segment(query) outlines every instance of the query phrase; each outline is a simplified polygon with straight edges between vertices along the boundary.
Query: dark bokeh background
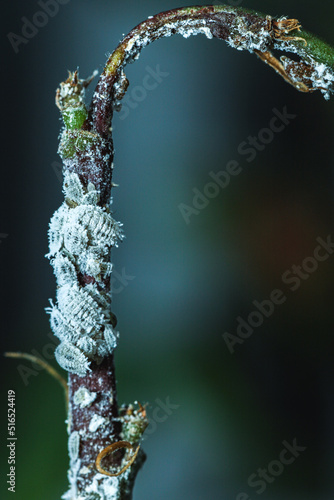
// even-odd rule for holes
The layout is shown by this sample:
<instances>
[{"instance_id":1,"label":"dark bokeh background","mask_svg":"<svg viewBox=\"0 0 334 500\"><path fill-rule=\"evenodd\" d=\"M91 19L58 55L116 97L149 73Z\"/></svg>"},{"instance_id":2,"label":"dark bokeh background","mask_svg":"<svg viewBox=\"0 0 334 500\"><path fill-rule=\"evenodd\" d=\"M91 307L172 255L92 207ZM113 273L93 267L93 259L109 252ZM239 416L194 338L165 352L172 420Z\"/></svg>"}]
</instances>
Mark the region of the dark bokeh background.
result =
<instances>
[{"instance_id":1,"label":"dark bokeh background","mask_svg":"<svg viewBox=\"0 0 334 500\"><path fill-rule=\"evenodd\" d=\"M219 500L257 498L268 500L329 500L334 498L333 369L333 256L322 262L294 292L282 280L282 274L312 255L318 238L333 234L333 102L326 102L319 92L312 95L298 93L252 55L230 49L225 43L200 36L186 40L178 36L152 44L126 72L131 84L127 95L135 105L114 118L116 148L114 204L115 218L123 222L127 239L112 255L119 277L114 284L114 307L121 335L116 355L119 400L148 402L151 422L144 445L148 459L137 480L134 500ZM67 70L79 67L82 78L101 68L107 55L125 33L149 15L181 5L170 1L70 1L15 54L6 36L9 31L21 35L23 15L31 20L40 7L35 0L7 2L2 11L2 117L3 159L1 176L0 247L1 271L1 351L18 350L38 354L50 360L53 343L45 308L55 293L55 281L46 258L48 220L62 201L59 160L56 151L60 126L59 113L53 102L57 83L65 79ZM16 500L58 500L66 488L67 452L64 402L60 386L45 373L26 373L25 382L18 372L18 365L33 369L29 362L1 359L1 416L5 439L7 390L16 390L17 428ZM274 15L286 14L301 20L303 26L334 44L332 25L334 2L250 0L241 4ZM209 173L225 169L228 160L238 160L243 171L186 225L178 207L182 202L191 206L194 187L202 191L210 179ZM268 299L273 289L282 290L287 298L231 355L223 338L225 331L235 335L238 315L245 319L255 308L253 301ZM247 483L249 476L279 458L283 441L294 442L306 448L260 495ZM249 135L256 136L269 125L274 109L284 110L297 116L250 162L237 148ZM158 65L168 75L143 98L143 79ZM10 498L5 482L7 451L4 438L1 445L1 498ZM156 408L168 399L176 406L168 413Z\"/></svg>"}]
</instances>

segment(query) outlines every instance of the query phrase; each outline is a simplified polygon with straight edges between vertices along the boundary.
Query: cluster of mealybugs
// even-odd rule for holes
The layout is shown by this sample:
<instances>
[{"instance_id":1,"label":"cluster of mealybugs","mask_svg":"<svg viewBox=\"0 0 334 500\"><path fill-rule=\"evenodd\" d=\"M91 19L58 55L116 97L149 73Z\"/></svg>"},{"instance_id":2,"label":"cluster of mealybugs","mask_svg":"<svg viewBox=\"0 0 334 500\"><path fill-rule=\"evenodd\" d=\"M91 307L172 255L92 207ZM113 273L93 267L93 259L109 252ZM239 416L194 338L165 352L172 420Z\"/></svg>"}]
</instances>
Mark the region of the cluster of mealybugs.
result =
<instances>
[{"instance_id":1,"label":"cluster of mealybugs","mask_svg":"<svg viewBox=\"0 0 334 500\"><path fill-rule=\"evenodd\" d=\"M49 258L53 267L57 282L57 305L52 304L47 310L50 314L50 321L53 332L59 338L60 343L55 352L56 358L61 367L68 371L84 376L89 369L90 360L98 360L112 352L116 345L116 336L112 326L112 314L110 310L111 299L110 294L104 290L103 282L111 275L110 251L123 237L120 224L113 219L108 209L98 206L99 194L91 183L84 189L77 174L65 171L63 186L65 201L55 213L50 222L49 235ZM91 283L79 284L78 276L89 276Z\"/></svg>"}]
</instances>

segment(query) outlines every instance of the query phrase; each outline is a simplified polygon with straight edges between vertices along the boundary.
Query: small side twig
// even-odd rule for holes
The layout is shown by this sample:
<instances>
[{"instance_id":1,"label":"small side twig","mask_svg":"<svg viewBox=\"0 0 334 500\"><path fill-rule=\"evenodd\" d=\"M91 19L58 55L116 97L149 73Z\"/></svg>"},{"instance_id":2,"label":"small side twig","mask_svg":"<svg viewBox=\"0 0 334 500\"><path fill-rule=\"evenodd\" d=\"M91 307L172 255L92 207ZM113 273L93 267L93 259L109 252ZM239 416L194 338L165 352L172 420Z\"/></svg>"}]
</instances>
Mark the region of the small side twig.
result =
<instances>
[{"instance_id":1,"label":"small side twig","mask_svg":"<svg viewBox=\"0 0 334 500\"><path fill-rule=\"evenodd\" d=\"M16 352L5 352L3 356L10 358L19 358L28 360L40 366L55 379L60 383L64 390L66 402L66 406L68 407L68 388L67 381L62 377L58 371L54 369L51 365L40 358L36 356L32 355L28 353Z\"/></svg>"}]
</instances>

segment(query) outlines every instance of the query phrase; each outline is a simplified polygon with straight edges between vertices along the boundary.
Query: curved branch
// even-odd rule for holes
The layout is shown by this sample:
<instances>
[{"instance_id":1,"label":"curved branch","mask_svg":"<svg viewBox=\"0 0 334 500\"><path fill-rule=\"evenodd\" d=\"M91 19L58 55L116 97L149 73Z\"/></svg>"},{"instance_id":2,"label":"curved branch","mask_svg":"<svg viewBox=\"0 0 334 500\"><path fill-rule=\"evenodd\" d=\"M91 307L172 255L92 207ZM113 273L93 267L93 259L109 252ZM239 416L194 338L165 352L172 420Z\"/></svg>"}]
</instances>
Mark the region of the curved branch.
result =
<instances>
[{"instance_id":1,"label":"curved branch","mask_svg":"<svg viewBox=\"0 0 334 500\"><path fill-rule=\"evenodd\" d=\"M307 92L320 89L328 99L334 79L334 49L306 31L300 31L300 25L297 20L284 17L276 18L246 9L227 6L200 6L176 9L160 13L139 24L123 39L109 58L97 86L92 102L90 115L91 125L99 135L105 138L110 136L110 125L114 106L121 100L129 84L124 73L125 66L139 57L141 50L150 43L160 38L180 34L185 37L202 33L209 38L215 37L224 40L231 46L237 49L256 53L260 58L272 67L288 82L300 91ZM297 54L301 60L294 61L286 57L278 61L271 52L275 49Z\"/></svg>"}]
</instances>

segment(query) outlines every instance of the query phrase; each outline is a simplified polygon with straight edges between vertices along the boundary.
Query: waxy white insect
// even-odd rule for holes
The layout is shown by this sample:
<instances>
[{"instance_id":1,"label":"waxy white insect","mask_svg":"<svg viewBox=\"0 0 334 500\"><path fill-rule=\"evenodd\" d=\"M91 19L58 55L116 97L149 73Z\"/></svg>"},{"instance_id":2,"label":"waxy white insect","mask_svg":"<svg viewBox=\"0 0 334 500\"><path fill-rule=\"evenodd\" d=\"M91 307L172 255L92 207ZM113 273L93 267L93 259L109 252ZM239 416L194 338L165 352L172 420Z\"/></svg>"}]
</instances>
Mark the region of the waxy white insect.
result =
<instances>
[{"instance_id":1,"label":"waxy white insect","mask_svg":"<svg viewBox=\"0 0 334 500\"><path fill-rule=\"evenodd\" d=\"M78 431L74 431L69 435L68 446L69 456L71 461L75 461L78 459L79 455L80 436Z\"/></svg>"},{"instance_id":2,"label":"waxy white insect","mask_svg":"<svg viewBox=\"0 0 334 500\"><path fill-rule=\"evenodd\" d=\"M65 201L52 217L49 228L49 257L57 280L57 306L50 301L51 307L46 309L50 316L51 328L60 341L60 345L56 348L55 355L58 362L64 369L80 376L85 376L89 370L90 360L97 361L112 352L116 345L117 334L111 324L112 315L110 310L111 302L110 292L105 290L104 281L112 273L112 266L109 260L111 247L116 246L123 238L121 224L113 219L108 208L98 206L99 194L91 182L85 189L76 173L65 171L63 188ZM89 276L89 282L80 283L80 277Z\"/></svg>"}]
</instances>

